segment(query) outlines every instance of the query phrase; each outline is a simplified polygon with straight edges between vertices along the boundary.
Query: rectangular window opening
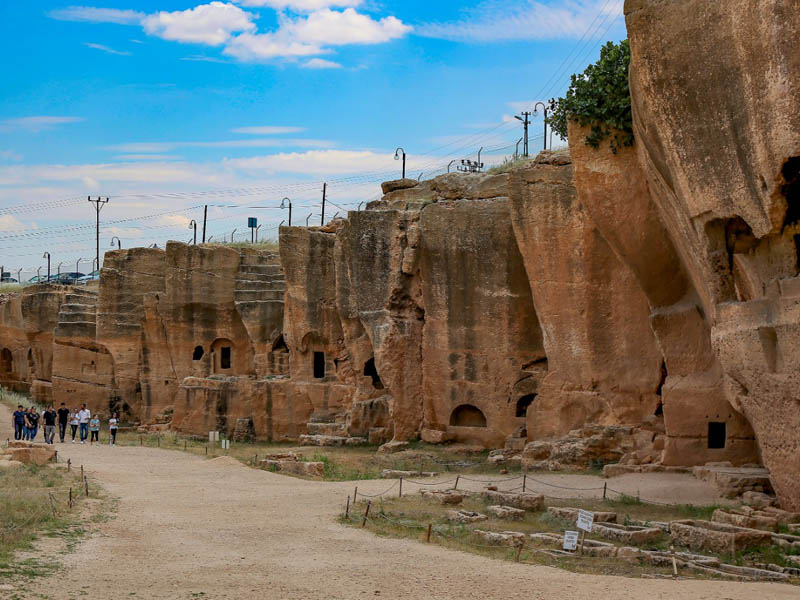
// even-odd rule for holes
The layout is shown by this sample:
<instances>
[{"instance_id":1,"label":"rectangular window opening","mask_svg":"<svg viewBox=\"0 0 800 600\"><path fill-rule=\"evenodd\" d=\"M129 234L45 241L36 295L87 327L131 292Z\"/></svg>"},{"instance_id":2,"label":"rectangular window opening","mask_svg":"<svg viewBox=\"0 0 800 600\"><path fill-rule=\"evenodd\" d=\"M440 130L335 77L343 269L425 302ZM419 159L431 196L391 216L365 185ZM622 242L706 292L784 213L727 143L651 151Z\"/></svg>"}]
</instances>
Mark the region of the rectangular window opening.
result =
<instances>
[{"instance_id":1,"label":"rectangular window opening","mask_svg":"<svg viewBox=\"0 0 800 600\"><path fill-rule=\"evenodd\" d=\"M708 449L724 449L726 446L726 439L727 435L725 422L708 422Z\"/></svg>"},{"instance_id":2,"label":"rectangular window opening","mask_svg":"<svg viewBox=\"0 0 800 600\"><path fill-rule=\"evenodd\" d=\"M231 347L222 347L221 350L221 356L220 354L221 364L220 362L221 369L231 369Z\"/></svg>"},{"instance_id":3,"label":"rectangular window opening","mask_svg":"<svg viewBox=\"0 0 800 600\"><path fill-rule=\"evenodd\" d=\"M313 374L314 378L319 379L323 379L325 376L325 372L326 368L325 363L325 356L324 352L314 352L313 363Z\"/></svg>"}]
</instances>

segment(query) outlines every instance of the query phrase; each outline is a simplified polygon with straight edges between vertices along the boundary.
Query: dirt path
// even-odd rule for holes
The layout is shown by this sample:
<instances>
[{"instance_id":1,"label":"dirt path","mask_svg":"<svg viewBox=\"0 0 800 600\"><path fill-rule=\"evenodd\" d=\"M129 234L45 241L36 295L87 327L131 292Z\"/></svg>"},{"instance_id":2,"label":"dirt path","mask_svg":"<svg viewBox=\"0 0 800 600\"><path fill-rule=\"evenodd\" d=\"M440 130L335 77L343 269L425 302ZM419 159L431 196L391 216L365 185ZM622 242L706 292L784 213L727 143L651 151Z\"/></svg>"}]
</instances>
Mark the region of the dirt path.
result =
<instances>
[{"instance_id":1,"label":"dirt path","mask_svg":"<svg viewBox=\"0 0 800 600\"><path fill-rule=\"evenodd\" d=\"M50 578L35 580L29 596L53 598L244 599L460 599L470 598L602 600L611 599L712 599L749 600L755 597L798 600L798 588L772 584L743 584L713 581L667 581L579 575L555 569L494 560L411 541L379 538L370 533L338 525L335 520L354 484L309 482L250 469L227 458L207 460L179 452L135 447L82 446L69 444L58 445L60 456L86 468L109 493L120 498L118 514L64 559L66 569ZM688 478L650 476L639 481L614 481L653 496L670 492L712 494ZM385 481L359 482L359 490L376 494L390 485ZM0 406L0 439L6 438L11 412ZM570 483L599 481L595 478L570 476ZM542 480L567 481L544 475Z\"/></svg>"}]
</instances>

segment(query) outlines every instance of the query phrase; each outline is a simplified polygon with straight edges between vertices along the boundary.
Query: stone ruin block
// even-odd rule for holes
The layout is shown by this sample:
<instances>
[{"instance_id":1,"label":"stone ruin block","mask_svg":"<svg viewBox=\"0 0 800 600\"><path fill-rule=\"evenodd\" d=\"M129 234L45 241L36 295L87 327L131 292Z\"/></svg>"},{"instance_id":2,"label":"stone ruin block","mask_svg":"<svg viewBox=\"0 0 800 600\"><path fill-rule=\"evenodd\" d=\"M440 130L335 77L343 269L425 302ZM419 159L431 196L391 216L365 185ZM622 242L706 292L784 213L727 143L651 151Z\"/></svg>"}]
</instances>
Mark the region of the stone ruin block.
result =
<instances>
[{"instance_id":1,"label":"stone ruin block","mask_svg":"<svg viewBox=\"0 0 800 600\"><path fill-rule=\"evenodd\" d=\"M723 553L771 545L773 536L770 532L701 520L685 520L670 522L670 533L672 540L678 544L694 550L705 550Z\"/></svg>"},{"instance_id":2,"label":"stone ruin block","mask_svg":"<svg viewBox=\"0 0 800 600\"><path fill-rule=\"evenodd\" d=\"M526 540L526 536L524 533L508 531L500 532L493 532L481 530L474 530L473 533L487 543L512 547L516 548L525 544Z\"/></svg>"},{"instance_id":3,"label":"stone ruin block","mask_svg":"<svg viewBox=\"0 0 800 600\"><path fill-rule=\"evenodd\" d=\"M603 538L629 544L644 544L656 541L661 537L663 533L661 529L656 527L646 527L621 525L607 522L608 523L595 523L592 529L592 533Z\"/></svg>"},{"instance_id":4,"label":"stone ruin block","mask_svg":"<svg viewBox=\"0 0 800 600\"><path fill-rule=\"evenodd\" d=\"M718 509L714 511L711 521L718 523L722 523L752 529L759 529L776 532L778 527L778 522L777 518L765 515L749 514L740 514L736 512Z\"/></svg>"},{"instance_id":5,"label":"stone ruin block","mask_svg":"<svg viewBox=\"0 0 800 600\"><path fill-rule=\"evenodd\" d=\"M467 496L467 494L453 490L442 490L436 489L432 490L426 489L420 489L420 495L424 498L435 500L444 505L457 505L462 503Z\"/></svg>"},{"instance_id":6,"label":"stone ruin block","mask_svg":"<svg viewBox=\"0 0 800 600\"><path fill-rule=\"evenodd\" d=\"M577 520L580 509L571 507L547 507L547 512L557 518L567 521L576 522ZM611 512L594 512L594 523L617 523L617 513Z\"/></svg>"},{"instance_id":7,"label":"stone ruin block","mask_svg":"<svg viewBox=\"0 0 800 600\"><path fill-rule=\"evenodd\" d=\"M294 453L269 455L266 459L260 461L261 466L281 473L320 478L324 476L324 463L320 462L310 462L300 461Z\"/></svg>"},{"instance_id":8,"label":"stone ruin block","mask_svg":"<svg viewBox=\"0 0 800 600\"><path fill-rule=\"evenodd\" d=\"M496 505L487 507L487 513L496 518L507 520L524 520L525 514L524 510L508 506Z\"/></svg>"},{"instance_id":9,"label":"stone ruin block","mask_svg":"<svg viewBox=\"0 0 800 600\"><path fill-rule=\"evenodd\" d=\"M544 509L544 496L527 493L516 493L487 490L482 492L482 496L490 502L495 504L517 508L529 511L540 511Z\"/></svg>"},{"instance_id":10,"label":"stone ruin block","mask_svg":"<svg viewBox=\"0 0 800 600\"><path fill-rule=\"evenodd\" d=\"M446 514L446 520L460 524L468 524L487 520L488 516L481 513L463 510L449 510Z\"/></svg>"},{"instance_id":11,"label":"stone ruin block","mask_svg":"<svg viewBox=\"0 0 800 600\"><path fill-rule=\"evenodd\" d=\"M8 447L2 454L9 457L5 462L14 462L24 464L29 464L44 465L53 461L56 451L53 445L34 443L19 441L10 441Z\"/></svg>"}]
</instances>

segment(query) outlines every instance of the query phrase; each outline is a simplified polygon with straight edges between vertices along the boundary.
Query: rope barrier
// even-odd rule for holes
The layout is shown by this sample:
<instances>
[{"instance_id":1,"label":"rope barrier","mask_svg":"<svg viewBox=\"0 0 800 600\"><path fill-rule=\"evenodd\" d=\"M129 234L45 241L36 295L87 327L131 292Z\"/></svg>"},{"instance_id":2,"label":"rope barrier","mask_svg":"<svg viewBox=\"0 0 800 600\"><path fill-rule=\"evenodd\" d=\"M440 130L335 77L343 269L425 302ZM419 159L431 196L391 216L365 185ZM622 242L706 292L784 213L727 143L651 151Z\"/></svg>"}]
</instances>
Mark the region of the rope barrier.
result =
<instances>
[{"instance_id":1,"label":"rope barrier","mask_svg":"<svg viewBox=\"0 0 800 600\"><path fill-rule=\"evenodd\" d=\"M404 483L412 483L421 486L437 486L446 485L450 483L454 483L457 479L446 480L448 481L430 482L432 483L419 482L412 480L403 478Z\"/></svg>"},{"instance_id":2,"label":"rope barrier","mask_svg":"<svg viewBox=\"0 0 800 600\"><path fill-rule=\"evenodd\" d=\"M377 498L385 495L389 492L393 490L399 483L399 479L390 487L385 491L381 493L377 494L370 495L365 493L361 491L359 492L359 496L363 496L367 498Z\"/></svg>"}]
</instances>

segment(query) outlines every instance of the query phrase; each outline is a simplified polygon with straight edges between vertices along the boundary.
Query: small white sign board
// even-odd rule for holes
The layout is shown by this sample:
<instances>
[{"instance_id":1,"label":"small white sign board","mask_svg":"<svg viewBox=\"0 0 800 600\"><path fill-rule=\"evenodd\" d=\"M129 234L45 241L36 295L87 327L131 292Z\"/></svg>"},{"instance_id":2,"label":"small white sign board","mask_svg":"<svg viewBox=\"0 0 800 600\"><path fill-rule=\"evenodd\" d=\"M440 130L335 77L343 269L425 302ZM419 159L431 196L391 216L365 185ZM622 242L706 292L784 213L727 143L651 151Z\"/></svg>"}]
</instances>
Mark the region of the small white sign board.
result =
<instances>
[{"instance_id":1,"label":"small white sign board","mask_svg":"<svg viewBox=\"0 0 800 600\"><path fill-rule=\"evenodd\" d=\"M594 518L594 514L591 512L583 510L579 510L576 526L582 530L590 533L592 530L593 522Z\"/></svg>"},{"instance_id":2,"label":"small white sign board","mask_svg":"<svg viewBox=\"0 0 800 600\"><path fill-rule=\"evenodd\" d=\"M221 445L222 449L230 449L230 440L222 440Z\"/></svg>"},{"instance_id":3,"label":"small white sign board","mask_svg":"<svg viewBox=\"0 0 800 600\"><path fill-rule=\"evenodd\" d=\"M565 531L563 545L563 549L569 551L573 551L577 549L578 540L579 536L579 532L575 531Z\"/></svg>"},{"instance_id":4,"label":"small white sign board","mask_svg":"<svg viewBox=\"0 0 800 600\"><path fill-rule=\"evenodd\" d=\"M219 432L217 431L210 431L209 434L209 442L214 442L219 441Z\"/></svg>"}]
</instances>

